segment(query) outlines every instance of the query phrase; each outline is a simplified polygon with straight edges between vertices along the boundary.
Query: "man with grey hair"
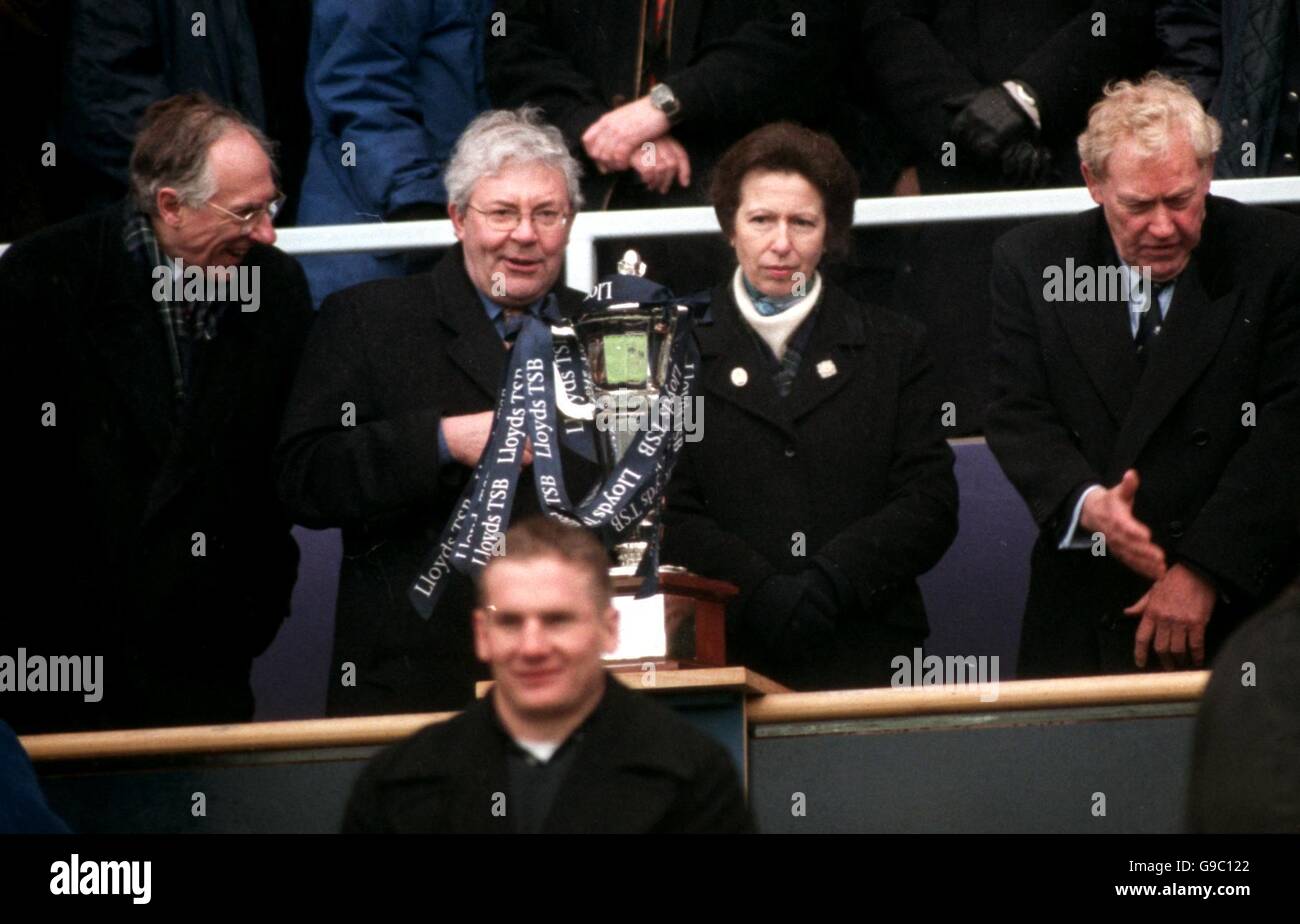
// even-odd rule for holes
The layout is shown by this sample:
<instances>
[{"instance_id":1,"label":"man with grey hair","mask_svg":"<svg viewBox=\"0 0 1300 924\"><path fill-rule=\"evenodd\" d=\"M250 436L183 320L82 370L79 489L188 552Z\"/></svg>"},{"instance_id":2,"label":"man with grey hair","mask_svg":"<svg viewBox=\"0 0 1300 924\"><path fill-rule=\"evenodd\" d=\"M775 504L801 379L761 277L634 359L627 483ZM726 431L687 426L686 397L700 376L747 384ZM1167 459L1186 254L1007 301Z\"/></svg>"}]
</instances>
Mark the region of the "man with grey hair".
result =
<instances>
[{"instance_id":1,"label":"man with grey hair","mask_svg":"<svg viewBox=\"0 0 1300 924\"><path fill-rule=\"evenodd\" d=\"M1153 72L1139 83L1118 82L1093 107L1079 146L1084 180L1099 209L1022 226L997 241L994 258L994 396L985 427L989 444L1042 530L1033 554L1020 657L1020 677L1202 667L1231 629L1281 589L1296 563L1300 459L1300 223L1290 215L1208 195L1220 130L1184 85Z\"/></svg>"},{"instance_id":2,"label":"man with grey hair","mask_svg":"<svg viewBox=\"0 0 1300 924\"><path fill-rule=\"evenodd\" d=\"M472 699L474 681L485 676L474 656L469 623L474 597L469 580L455 574L430 619L424 621L407 600L407 585L422 569L422 556L435 545L486 444L508 351L527 314L548 320L573 315L583 296L559 284L571 220L580 203L579 169L557 129L542 122L536 109L483 112L462 133L445 174L449 214L459 241L429 273L365 283L333 294L322 305L286 415L276 465L281 496L299 522L312 527L342 527L344 555L339 584L328 708L332 715L459 708ZM539 509L530 478L520 481L514 510Z\"/></svg>"},{"instance_id":3,"label":"man with grey hair","mask_svg":"<svg viewBox=\"0 0 1300 924\"><path fill-rule=\"evenodd\" d=\"M268 645L288 613L298 554L288 517L277 504L269 466L279 421L312 314L306 281L296 261L276 249L272 220L280 201L268 139L236 111L195 92L162 100L147 109L131 155L131 199L40 232L15 244L0 260L0 295L9 321L3 365L21 434L9 517L7 566L33 590L28 609L6 618L6 640L33 663L48 658L103 658L98 696L27 679L26 691L4 693L6 717L21 731L246 721L253 717L250 661Z\"/></svg>"}]
</instances>

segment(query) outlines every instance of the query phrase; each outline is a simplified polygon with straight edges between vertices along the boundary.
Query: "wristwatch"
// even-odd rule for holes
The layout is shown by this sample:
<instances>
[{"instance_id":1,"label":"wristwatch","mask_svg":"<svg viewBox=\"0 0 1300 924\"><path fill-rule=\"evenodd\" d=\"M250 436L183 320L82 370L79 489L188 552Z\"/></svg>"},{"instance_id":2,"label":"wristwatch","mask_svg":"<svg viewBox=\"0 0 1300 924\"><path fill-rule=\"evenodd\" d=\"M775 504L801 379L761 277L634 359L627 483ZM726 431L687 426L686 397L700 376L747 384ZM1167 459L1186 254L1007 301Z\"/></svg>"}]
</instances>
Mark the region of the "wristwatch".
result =
<instances>
[{"instance_id":1,"label":"wristwatch","mask_svg":"<svg viewBox=\"0 0 1300 924\"><path fill-rule=\"evenodd\" d=\"M682 110L681 104L669 86L664 83L656 83L650 90L649 97L651 104L665 115L671 125L675 125L680 119Z\"/></svg>"},{"instance_id":2,"label":"wristwatch","mask_svg":"<svg viewBox=\"0 0 1300 924\"><path fill-rule=\"evenodd\" d=\"M1001 85L1032 121L1036 128L1041 129L1041 118L1036 100L1028 86L1017 80L1006 80Z\"/></svg>"}]
</instances>

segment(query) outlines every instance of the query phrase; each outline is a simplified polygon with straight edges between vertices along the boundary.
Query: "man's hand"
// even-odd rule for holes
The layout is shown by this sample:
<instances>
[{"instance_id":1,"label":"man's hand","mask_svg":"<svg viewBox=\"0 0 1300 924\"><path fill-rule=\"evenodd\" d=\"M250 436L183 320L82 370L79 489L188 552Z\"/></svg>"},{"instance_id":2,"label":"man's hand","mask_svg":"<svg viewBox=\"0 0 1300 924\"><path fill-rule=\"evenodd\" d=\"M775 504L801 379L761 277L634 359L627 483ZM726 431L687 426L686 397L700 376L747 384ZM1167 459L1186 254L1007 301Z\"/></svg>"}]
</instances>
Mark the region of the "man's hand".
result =
<instances>
[{"instance_id":1,"label":"man's hand","mask_svg":"<svg viewBox=\"0 0 1300 924\"><path fill-rule=\"evenodd\" d=\"M1185 565L1175 564L1141 599L1124 611L1126 615L1141 618L1135 640L1135 664L1140 668L1146 667L1148 651L1154 641L1154 650L1164 668L1170 670L1190 666L1203 667L1205 656L1205 631L1217 596L1214 587Z\"/></svg>"},{"instance_id":2,"label":"man's hand","mask_svg":"<svg viewBox=\"0 0 1300 924\"><path fill-rule=\"evenodd\" d=\"M668 117L652 105L647 96L606 113L583 133L582 141L587 154L603 174L628 169L632 158L643 143L657 139L666 134L670 128Z\"/></svg>"},{"instance_id":3,"label":"man's hand","mask_svg":"<svg viewBox=\"0 0 1300 924\"><path fill-rule=\"evenodd\" d=\"M691 177L690 159L684 147L670 135L664 135L642 146L631 158L631 166L640 176L647 187L661 194L665 194L671 189L674 179L684 188L689 186Z\"/></svg>"},{"instance_id":4,"label":"man's hand","mask_svg":"<svg viewBox=\"0 0 1300 924\"><path fill-rule=\"evenodd\" d=\"M1153 542L1150 529L1132 514L1133 501L1139 486L1139 477L1136 470L1128 469L1118 484L1111 488L1091 491L1084 501L1078 524L1090 534L1100 531L1105 537L1107 554L1113 553L1122 563L1135 572L1153 581L1159 580L1165 575L1166 563L1163 550Z\"/></svg>"},{"instance_id":5,"label":"man's hand","mask_svg":"<svg viewBox=\"0 0 1300 924\"><path fill-rule=\"evenodd\" d=\"M442 418L441 423L442 434L453 459L471 469L477 465L490 437L494 413L490 410L478 413ZM531 465L532 458L531 443L526 441L523 456L523 465Z\"/></svg>"}]
</instances>

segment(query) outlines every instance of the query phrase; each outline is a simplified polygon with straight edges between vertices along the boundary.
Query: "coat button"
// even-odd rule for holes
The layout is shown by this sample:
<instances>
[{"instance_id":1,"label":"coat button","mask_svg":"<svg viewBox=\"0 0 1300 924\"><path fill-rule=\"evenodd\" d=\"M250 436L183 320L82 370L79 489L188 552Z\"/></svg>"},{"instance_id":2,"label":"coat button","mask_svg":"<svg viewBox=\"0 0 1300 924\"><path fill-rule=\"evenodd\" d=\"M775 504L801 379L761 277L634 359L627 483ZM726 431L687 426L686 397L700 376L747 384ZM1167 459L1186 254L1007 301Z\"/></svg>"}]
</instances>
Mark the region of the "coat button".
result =
<instances>
[{"instance_id":1,"label":"coat button","mask_svg":"<svg viewBox=\"0 0 1300 924\"><path fill-rule=\"evenodd\" d=\"M1192 434L1192 441L1195 446L1203 447L1209 443L1211 438L1210 432L1202 428L1196 428Z\"/></svg>"},{"instance_id":2,"label":"coat button","mask_svg":"<svg viewBox=\"0 0 1300 924\"><path fill-rule=\"evenodd\" d=\"M791 446L787 446L784 451L785 458L791 459L796 456L796 452L795 448Z\"/></svg>"},{"instance_id":3,"label":"coat button","mask_svg":"<svg viewBox=\"0 0 1300 924\"><path fill-rule=\"evenodd\" d=\"M1170 521L1169 528L1170 535L1175 539L1180 538L1184 535L1184 523L1180 520Z\"/></svg>"}]
</instances>

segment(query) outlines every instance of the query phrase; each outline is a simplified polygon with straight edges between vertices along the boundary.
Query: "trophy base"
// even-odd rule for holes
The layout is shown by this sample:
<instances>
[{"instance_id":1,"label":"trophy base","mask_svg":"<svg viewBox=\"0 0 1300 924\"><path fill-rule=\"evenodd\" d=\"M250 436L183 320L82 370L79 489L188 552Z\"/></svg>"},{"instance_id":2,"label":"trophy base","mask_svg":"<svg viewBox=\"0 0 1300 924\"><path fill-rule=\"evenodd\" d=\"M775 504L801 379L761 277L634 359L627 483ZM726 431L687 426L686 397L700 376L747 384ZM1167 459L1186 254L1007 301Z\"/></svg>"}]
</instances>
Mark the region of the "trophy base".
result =
<instances>
[{"instance_id":1,"label":"trophy base","mask_svg":"<svg viewBox=\"0 0 1300 924\"><path fill-rule=\"evenodd\" d=\"M618 648L603 658L613 671L625 667L639 669L646 663L653 663L661 669L675 669L683 667L716 667L726 665L725 610L727 601L739 591L727 582L704 578L672 566L663 566L658 573L660 592L643 599L634 599L642 579L616 568L612 573L615 595L613 603L620 616Z\"/></svg>"}]
</instances>

